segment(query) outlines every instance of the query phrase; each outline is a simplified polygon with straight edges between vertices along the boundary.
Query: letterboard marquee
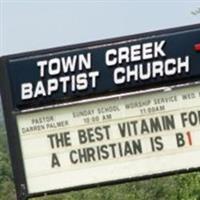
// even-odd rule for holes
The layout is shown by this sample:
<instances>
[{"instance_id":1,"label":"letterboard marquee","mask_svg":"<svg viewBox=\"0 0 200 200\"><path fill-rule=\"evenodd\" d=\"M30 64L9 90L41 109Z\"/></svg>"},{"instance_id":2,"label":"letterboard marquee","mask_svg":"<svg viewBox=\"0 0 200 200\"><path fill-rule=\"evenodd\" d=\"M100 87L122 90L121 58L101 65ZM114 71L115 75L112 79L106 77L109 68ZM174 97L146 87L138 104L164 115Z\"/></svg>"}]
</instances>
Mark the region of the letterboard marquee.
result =
<instances>
[{"instance_id":1,"label":"letterboard marquee","mask_svg":"<svg viewBox=\"0 0 200 200\"><path fill-rule=\"evenodd\" d=\"M181 171L189 171L200 167L198 156L200 152L200 107L199 103L200 95L200 24L190 26L147 33L113 39L34 52L5 56L1 58L0 74L1 80L1 91L10 151L18 198L19 200L34 196L107 184L145 178L151 176L163 175Z\"/></svg>"}]
</instances>

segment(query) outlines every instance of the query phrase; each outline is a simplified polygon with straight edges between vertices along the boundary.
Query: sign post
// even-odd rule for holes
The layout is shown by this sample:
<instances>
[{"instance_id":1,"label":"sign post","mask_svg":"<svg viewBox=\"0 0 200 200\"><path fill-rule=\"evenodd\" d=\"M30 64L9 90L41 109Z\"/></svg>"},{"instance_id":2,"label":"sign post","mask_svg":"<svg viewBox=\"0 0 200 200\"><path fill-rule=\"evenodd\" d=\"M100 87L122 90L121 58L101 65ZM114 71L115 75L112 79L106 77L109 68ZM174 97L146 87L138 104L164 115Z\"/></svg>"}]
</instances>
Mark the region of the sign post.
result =
<instances>
[{"instance_id":1,"label":"sign post","mask_svg":"<svg viewBox=\"0 0 200 200\"><path fill-rule=\"evenodd\" d=\"M17 193L19 200L48 193L53 193L102 185L195 170L200 167L198 156L200 152L200 92L200 47L200 25L177 28L102 41L22 54L1 57L1 88L9 145Z\"/></svg>"}]
</instances>

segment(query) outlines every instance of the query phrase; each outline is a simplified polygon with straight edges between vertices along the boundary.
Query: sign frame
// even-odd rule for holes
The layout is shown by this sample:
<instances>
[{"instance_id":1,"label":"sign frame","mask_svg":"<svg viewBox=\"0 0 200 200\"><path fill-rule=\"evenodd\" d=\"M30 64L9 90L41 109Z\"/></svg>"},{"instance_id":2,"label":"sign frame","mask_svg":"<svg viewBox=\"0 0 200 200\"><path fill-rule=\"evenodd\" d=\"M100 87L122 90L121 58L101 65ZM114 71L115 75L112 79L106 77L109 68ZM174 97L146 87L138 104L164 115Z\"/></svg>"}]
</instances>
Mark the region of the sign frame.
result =
<instances>
[{"instance_id":1,"label":"sign frame","mask_svg":"<svg viewBox=\"0 0 200 200\"><path fill-rule=\"evenodd\" d=\"M25 172L19 134L16 120L17 114L21 113L21 110L16 110L13 106L13 97L11 92L11 88L7 66L7 63L10 58L20 57L24 57L34 55L35 53L40 54L45 54L54 51L71 50L75 48L83 48L88 46L104 44L108 42L112 43L124 40L134 39L146 37L150 35L156 35L173 33L179 31L191 30L196 28L200 28L200 24L194 24L196 25L186 26L158 31L156 31L128 36L94 42L85 43L81 44L73 45L45 50L28 52L29 53L24 53L5 56L0 58L0 79L1 93L4 113L4 117L5 121L9 148L12 165L13 173L17 196L17 200L25 200L31 197L35 197L42 196L48 194L54 194L76 190L84 189L89 188L100 186L110 185L127 182L147 179L151 178L164 176L176 174L181 173L185 173L193 171L200 170L200 168L195 168L185 169L168 172L142 176L143 177L137 177L125 178L118 180L111 181L107 181L96 184L91 184L62 189L58 189L39 193L29 194L28 192ZM146 89L146 87L139 88L142 90ZM191 80L189 82L193 82L197 80ZM155 83L154 88L158 87ZM40 109L49 109L44 107ZM72 104L76 104L75 100ZM185 83L189 81L186 79Z\"/></svg>"}]
</instances>

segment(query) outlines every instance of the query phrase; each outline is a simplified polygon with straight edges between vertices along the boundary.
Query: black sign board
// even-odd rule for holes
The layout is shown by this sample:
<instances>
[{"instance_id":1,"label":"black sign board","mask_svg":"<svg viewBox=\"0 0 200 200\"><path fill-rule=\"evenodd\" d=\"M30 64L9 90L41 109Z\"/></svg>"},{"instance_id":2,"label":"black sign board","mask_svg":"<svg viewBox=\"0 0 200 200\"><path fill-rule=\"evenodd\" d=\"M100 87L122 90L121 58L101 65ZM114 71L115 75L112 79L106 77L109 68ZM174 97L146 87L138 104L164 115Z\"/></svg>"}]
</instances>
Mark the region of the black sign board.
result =
<instances>
[{"instance_id":1,"label":"black sign board","mask_svg":"<svg viewBox=\"0 0 200 200\"><path fill-rule=\"evenodd\" d=\"M97 142L104 138L100 130L106 133L108 142L112 139L111 130L123 131L125 126L121 121L126 120L119 117L139 117L130 108L134 99L125 98L124 102L119 102L119 105L112 105L111 101L97 103L98 109L94 103L90 105L84 105L85 109L83 112L81 106L72 108L64 107L58 110L52 107L66 103L75 103L79 100L99 99L113 95L117 96L129 92L145 91L149 89L180 84L189 84L200 81L200 24L195 25L135 35L118 38L45 50L6 56L2 57L0 61L0 76L1 92L11 157L18 199L22 200L39 195L89 187L126 181L132 179L140 179L158 175L171 174L176 171L186 171L190 166L168 168L163 170L158 170L149 174L144 171L143 175L125 174L119 177L117 173L113 179L99 177L98 181L92 179L80 184L75 183L66 185L62 179L62 186L56 185L52 188L46 185L48 179L37 179L43 171L34 171L34 166L39 166L33 158L43 159L41 152L54 151L55 147L53 142L58 130L69 130L73 124L73 132L82 138L79 151L86 140L80 135L85 132L78 127L97 125L94 129L97 133ZM157 112L171 112L171 118L163 115L163 120L171 120L171 129L176 130L174 123L181 115L184 122L183 131L187 122L187 112L179 113L175 111L173 101L183 103L183 99L176 100L185 93L181 88L177 93L178 97L167 95L165 103L170 105L152 109L164 109ZM71 154L72 166L78 162L78 151L72 150ZM140 113L141 117L155 111L149 108L148 104ZM192 146L191 132L187 132L189 146ZM70 133L58 136L70 141ZM93 117L81 119L85 112ZM102 112L109 112L114 114L103 116ZM67 145L73 148L73 142L67 141ZM198 86L192 89L194 93L198 93ZM46 171L47 161L41 164ZM114 118L122 124L110 122ZM54 154L48 152L52 159L56 159ZM150 103L149 99L144 95L145 102ZM199 101L196 99L192 102L197 106ZM101 123L108 123L102 127L97 126ZM156 142L162 146L160 137ZM69 177L75 177L73 173L69 173ZM77 113L71 112L70 110L77 109ZM37 144L35 149L28 147ZM155 93L160 99L163 95ZM61 164L56 161L52 166ZM41 180L41 189L37 180ZM198 162L193 167L197 170ZM84 173L80 172L80 176L85 177ZM49 132L55 135L44 135ZM50 146L44 150L45 144ZM41 146L43 150L36 152ZM174 139L170 138L166 144ZM138 151L142 154L142 147ZM90 138L91 143L96 141ZM190 88L186 91L189 95ZM154 118L159 121L159 116ZM157 99L153 103L161 101ZM138 121L142 124L146 121ZM123 122L128 126L129 122ZM33 139L33 143L27 143ZM112 107L106 108L107 104ZM155 119L149 117L150 121ZM89 127L87 131L93 130ZM150 97L153 99L154 93ZM119 114L122 112L123 106L123 115ZM154 158L150 158L152 163ZM154 140L150 138L151 143Z\"/></svg>"},{"instance_id":2,"label":"black sign board","mask_svg":"<svg viewBox=\"0 0 200 200\"><path fill-rule=\"evenodd\" d=\"M200 31L199 24L191 27L167 30L142 34L78 45L64 47L35 52L9 56L5 58L5 63L10 83L10 87L13 99L13 107L18 110L34 107L38 107L50 104L73 101L82 98L86 98L99 96L128 91L133 91L138 89L161 85L166 85L199 78L200 72L199 68L200 62L198 50L194 47L200 43L199 37Z\"/></svg>"}]
</instances>

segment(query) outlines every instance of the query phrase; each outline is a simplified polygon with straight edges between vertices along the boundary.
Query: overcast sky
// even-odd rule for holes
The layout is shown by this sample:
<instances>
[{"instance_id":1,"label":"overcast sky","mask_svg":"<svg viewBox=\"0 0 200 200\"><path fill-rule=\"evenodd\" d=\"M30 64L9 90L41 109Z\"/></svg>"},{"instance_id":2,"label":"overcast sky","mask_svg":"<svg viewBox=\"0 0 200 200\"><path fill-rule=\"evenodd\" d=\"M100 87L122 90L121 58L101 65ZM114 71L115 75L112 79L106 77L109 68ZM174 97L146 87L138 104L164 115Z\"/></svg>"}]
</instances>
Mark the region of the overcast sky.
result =
<instances>
[{"instance_id":1,"label":"overcast sky","mask_svg":"<svg viewBox=\"0 0 200 200\"><path fill-rule=\"evenodd\" d=\"M182 1L184 0L153 1L109 0L101 1L90 0L86 1L82 0L59 0L55 1L51 0L0 0L0 56L9 54L22 52L66 45L115 37L150 31L191 24L200 23L200 14L191 14L191 12L200 12L200 1Z\"/></svg>"}]
</instances>

